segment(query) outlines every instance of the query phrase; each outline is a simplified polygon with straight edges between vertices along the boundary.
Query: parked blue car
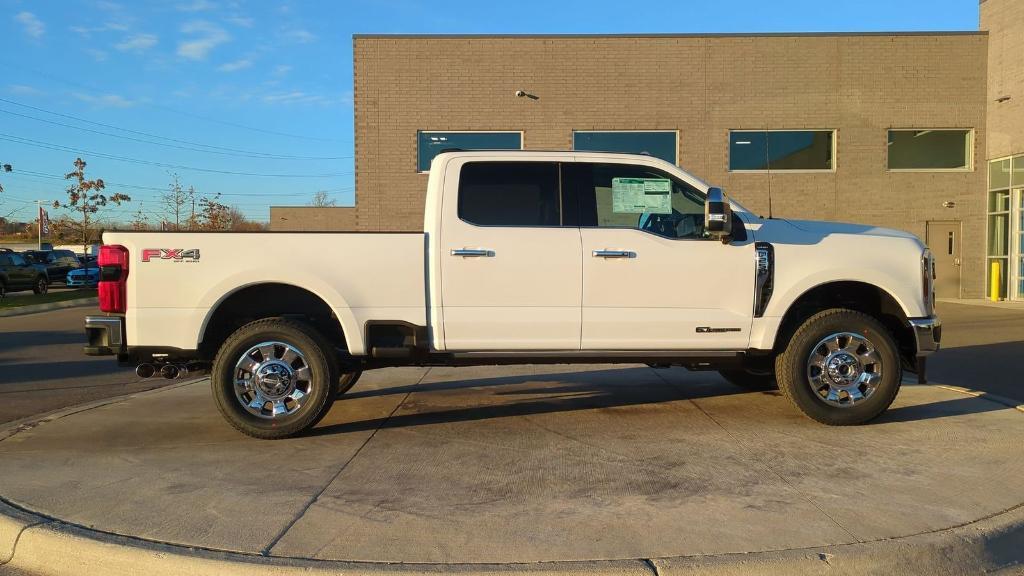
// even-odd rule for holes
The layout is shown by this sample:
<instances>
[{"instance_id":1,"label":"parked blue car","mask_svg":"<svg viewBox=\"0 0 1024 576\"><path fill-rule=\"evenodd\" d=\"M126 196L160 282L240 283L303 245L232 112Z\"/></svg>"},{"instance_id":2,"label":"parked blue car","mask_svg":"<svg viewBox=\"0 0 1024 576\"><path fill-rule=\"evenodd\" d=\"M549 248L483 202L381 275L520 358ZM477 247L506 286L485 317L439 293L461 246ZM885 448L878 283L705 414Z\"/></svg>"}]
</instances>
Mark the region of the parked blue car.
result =
<instances>
[{"instance_id":1,"label":"parked blue car","mask_svg":"<svg viewBox=\"0 0 1024 576\"><path fill-rule=\"evenodd\" d=\"M66 286L71 287L96 287L99 281L100 271L98 267L83 267L68 271L66 279Z\"/></svg>"}]
</instances>

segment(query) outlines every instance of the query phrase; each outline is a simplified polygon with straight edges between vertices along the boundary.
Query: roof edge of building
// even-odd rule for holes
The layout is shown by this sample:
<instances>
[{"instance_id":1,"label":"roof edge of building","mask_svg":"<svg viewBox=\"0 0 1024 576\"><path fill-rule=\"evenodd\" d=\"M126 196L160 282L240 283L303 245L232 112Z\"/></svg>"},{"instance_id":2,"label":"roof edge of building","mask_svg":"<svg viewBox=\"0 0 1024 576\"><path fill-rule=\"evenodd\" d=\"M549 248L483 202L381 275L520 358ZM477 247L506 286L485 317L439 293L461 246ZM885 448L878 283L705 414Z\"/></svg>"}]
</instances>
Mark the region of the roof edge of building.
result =
<instances>
[{"instance_id":1,"label":"roof edge of building","mask_svg":"<svg viewBox=\"0 0 1024 576\"><path fill-rule=\"evenodd\" d=\"M361 33L353 34L353 39L465 39L536 38L540 39L557 38L577 39L598 38L717 38L768 37L835 37L880 36L988 36L988 31L980 30L952 30L950 31L881 31L859 32L772 32L750 33L647 33L613 34L585 33L576 34L564 33L538 34L529 33L462 34L426 34L404 33Z\"/></svg>"}]
</instances>

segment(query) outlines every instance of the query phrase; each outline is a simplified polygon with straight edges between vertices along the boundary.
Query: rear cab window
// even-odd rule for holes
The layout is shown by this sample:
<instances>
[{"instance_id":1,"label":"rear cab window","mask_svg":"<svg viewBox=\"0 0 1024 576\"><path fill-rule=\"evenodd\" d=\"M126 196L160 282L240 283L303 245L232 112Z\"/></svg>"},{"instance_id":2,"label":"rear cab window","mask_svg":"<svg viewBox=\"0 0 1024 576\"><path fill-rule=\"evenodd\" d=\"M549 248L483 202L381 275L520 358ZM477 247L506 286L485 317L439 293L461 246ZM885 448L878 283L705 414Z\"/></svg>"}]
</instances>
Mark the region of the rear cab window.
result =
<instances>
[{"instance_id":1,"label":"rear cab window","mask_svg":"<svg viewBox=\"0 0 1024 576\"><path fill-rule=\"evenodd\" d=\"M558 162L470 162L463 165L460 175L458 197L458 215L464 222L480 226L492 226L555 227L563 225L563 214Z\"/></svg>"}]
</instances>

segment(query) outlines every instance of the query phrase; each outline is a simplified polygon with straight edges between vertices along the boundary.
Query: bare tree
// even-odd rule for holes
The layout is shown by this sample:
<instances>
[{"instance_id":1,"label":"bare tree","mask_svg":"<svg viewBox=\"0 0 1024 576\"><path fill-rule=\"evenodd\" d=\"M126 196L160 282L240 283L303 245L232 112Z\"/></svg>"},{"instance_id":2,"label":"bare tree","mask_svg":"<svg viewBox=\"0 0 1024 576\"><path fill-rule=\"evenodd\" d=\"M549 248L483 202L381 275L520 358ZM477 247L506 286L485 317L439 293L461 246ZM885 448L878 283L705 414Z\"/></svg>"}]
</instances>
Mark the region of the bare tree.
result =
<instances>
[{"instance_id":1,"label":"bare tree","mask_svg":"<svg viewBox=\"0 0 1024 576\"><path fill-rule=\"evenodd\" d=\"M334 207L336 203L335 199L330 198L327 191L322 190L315 193L311 202L310 205L314 207Z\"/></svg>"},{"instance_id":2,"label":"bare tree","mask_svg":"<svg viewBox=\"0 0 1024 576\"><path fill-rule=\"evenodd\" d=\"M210 230L228 230L232 228L231 215L231 209L226 205L219 202L220 192L211 197L200 197L199 201L200 207L200 217L202 228Z\"/></svg>"},{"instance_id":3,"label":"bare tree","mask_svg":"<svg viewBox=\"0 0 1024 576\"><path fill-rule=\"evenodd\" d=\"M171 174L172 181L169 185L168 192L160 196L160 200L166 213L168 224L173 222L174 230L179 230L186 207L190 201L189 192L183 189L178 174Z\"/></svg>"},{"instance_id":4,"label":"bare tree","mask_svg":"<svg viewBox=\"0 0 1024 576\"><path fill-rule=\"evenodd\" d=\"M150 227L148 215L144 212L142 203L140 203L138 210L133 213L133 219L131 223L132 230L148 230Z\"/></svg>"},{"instance_id":5,"label":"bare tree","mask_svg":"<svg viewBox=\"0 0 1024 576\"><path fill-rule=\"evenodd\" d=\"M90 238L93 231L90 226L90 218L96 216L100 209L106 206L109 202L117 205L132 200L128 195L118 193L108 196L104 194L105 184L102 179L86 180L85 175L86 162L77 157L74 163L75 169L65 175L65 180L72 180L72 185L67 188L68 200L63 203L56 201L52 204L54 208L63 208L80 214L81 220L74 223L83 246L83 252L87 252Z\"/></svg>"},{"instance_id":6,"label":"bare tree","mask_svg":"<svg viewBox=\"0 0 1024 576\"><path fill-rule=\"evenodd\" d=\"M3 163L4 164L0 164L0 171L4 172L9 173L13 171L13 168L11 164ZM4 189L1 182L0 185L0 192L4 192Z\"/></svg>"}]
</instances>

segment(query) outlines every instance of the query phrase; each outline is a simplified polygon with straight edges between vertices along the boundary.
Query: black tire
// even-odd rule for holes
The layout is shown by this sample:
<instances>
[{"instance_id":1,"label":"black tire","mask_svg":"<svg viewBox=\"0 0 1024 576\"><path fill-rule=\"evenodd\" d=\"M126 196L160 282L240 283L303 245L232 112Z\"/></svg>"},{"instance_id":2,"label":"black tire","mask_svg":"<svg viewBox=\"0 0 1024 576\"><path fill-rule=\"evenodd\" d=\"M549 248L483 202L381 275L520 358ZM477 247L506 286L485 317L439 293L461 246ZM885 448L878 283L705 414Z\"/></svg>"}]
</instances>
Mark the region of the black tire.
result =
<instances>
[{"instance_id":1,"label":"black tire","mask_svg":"<svg viewBox=\"0 0 1024 576\"><path fill-rule=\"evenodd\" d=\"M40 276L35 281L33 288L33 292L38 295L42 295L48 293L48 283L44 277Z\"/></svg>"},{"instance_id":2,"label":"black tire","mask_svg":"<svg viewBox=\"0 0 1024 576\"><path fill-rule=\"evenodd\" d=\"M220 412L231 425L244 434L261 439L282 439L297 435L313 427L329 410L337 393L340 374L334 348L315 328L303 322L279 318L269 318L252 322L240 328L228 337L216 355L211 374L213 396ZM249 412L236 395L234 383L236 364L248 350L257 344L270 341L283 342L301 352L311 372L305 400L293 413L270 417L261 417Z\"/></svg>"},{"instance_id":3,"label":"black tire","mask_svg":"<svg viewBox=\"0 0 1024 576\"><path fill-rule=\"evenodd\" d=\"M340 396L344 394L356 384L361 376L363 370L356 370L354 371L342 373L339 378L336 396Z\"/></svg>"},{"instance_id":4,"label":"black tire","mask_svg":"<svg viewBox=\"0 0 1024 576\"><path fill-rule=\"evenodd\" d=\"M0 299L6 298L7 288L6 284L4 281L0 281Z\"/></svg>"},{"instance_id":5,"label":"black tire","mask_svg":"<svg viewBox=\"0 0 1024 576\"><path fill-rule=\"evenodd\" d=\"M891 334L878 320L866 314L846 309L830 309L811 316L796 330L785 349L776 359L776 375L780 390L807 416L823 424L839 426L861 424L876 418L890 406L899 391L902 377L902 368L896 344ZM851 333L861 335L871 343L877 353L878 363L871 363L871 369L880 371L879 382L871 394L862 399L845 406L836 406L828 403L813 389L809 375L808 361L818 344L832 334Z\"/></svg>"},{"instance_id":6,"label":"black tire","mask_svg":"<svg viewBox=\"0 0 1024 576\"><path fill-rule=\"evenodd\" d=\"M759 391L773 390L778 389L778 383L774 371L770 369L739 368L735 369L719 370L720 375L729 382L734 385L748 390Z\"/></svg>"}]
</instances>

